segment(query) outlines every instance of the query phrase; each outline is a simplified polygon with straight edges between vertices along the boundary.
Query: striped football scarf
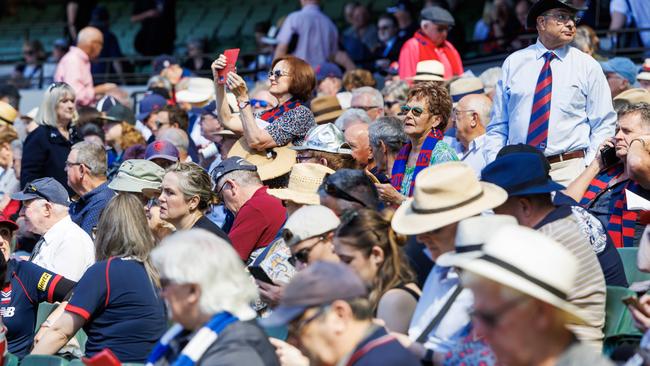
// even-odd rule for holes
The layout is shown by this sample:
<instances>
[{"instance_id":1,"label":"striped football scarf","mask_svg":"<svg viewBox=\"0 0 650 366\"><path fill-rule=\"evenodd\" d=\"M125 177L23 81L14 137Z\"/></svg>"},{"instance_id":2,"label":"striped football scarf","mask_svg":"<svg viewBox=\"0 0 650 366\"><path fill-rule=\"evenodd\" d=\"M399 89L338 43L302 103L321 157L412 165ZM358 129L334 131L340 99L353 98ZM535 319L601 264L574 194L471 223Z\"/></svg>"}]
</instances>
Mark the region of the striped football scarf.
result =
<instances>
[{"instance_id":1,"label":"striped football scarf","mask_svg":"<svg viewBox=\"0 0 650 366\"><path fill-rule=\"evenodd\" d=\"M284 103L274 108L268 110L263 113L260 118L265 121L269 123L273 123L277 119L281 117L288 111L296 108L301 105L301 101L290 99Z\"/></svg>"},{"instance_id":2,"label":"striped football scarf","mask_svg":"<svg viewBox=\"0 0 650 366\"><path fill-rule=\"evenodd\" d=\"M444 135L439 129L433 128L429 133L426 138L419 153L412 179L411 179L408 197L412 196L416 177L420 171L428 167L430 163L433 150L438 142L443 139ZM402 184L407 165L408 158L412 148L412 144L408 141L400 150L395 160L392 170L391 184L397 191L401 191Z\"/></svg>"}]
</instances>

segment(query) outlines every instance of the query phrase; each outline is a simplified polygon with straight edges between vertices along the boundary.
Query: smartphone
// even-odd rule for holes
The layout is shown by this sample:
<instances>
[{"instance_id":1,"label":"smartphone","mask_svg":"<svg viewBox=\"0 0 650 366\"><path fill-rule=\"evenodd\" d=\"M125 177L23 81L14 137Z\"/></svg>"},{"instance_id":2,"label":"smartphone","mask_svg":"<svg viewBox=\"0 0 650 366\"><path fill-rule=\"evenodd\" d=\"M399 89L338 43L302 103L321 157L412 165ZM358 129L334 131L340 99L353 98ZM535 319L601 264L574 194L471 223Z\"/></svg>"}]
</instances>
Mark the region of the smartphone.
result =
<instances>
[{"instance_id":1,"label":"smartphone","mask_svg":"<svg viewBox=\"0 0 650 366\"><path fill-rule=\"evenodd\" d=\"M616 151L615 147L607 146L601 150L601 160L603 164L604 167L610 167L618 163L620 159L616 156Z\"/></svg>"},{"instance_id":2,"label":"smartphone","mask_svg":"<svg viewBox=\"0 0 650 366\"><path fill-rule=\"evenodd\" d=\"M254 278L263 282L264 282L275 285L275 284L272 280L262 268L257 266L250 266L252 267L248 267L248 269L251 274Z\"/></svg>"},{"instance_id":3,"label":"smartphone","mask_svg":"<svg viewBox=\"0 0 650 366\"><path fill-rule=\"evenodd\" d=\"M235 72L235 67L238 57L240 51L239 47L234 49L229 49L225 50L223 54L226 58L227 62L226 66L222 69L218 71L218 84L225 84L226 77L229 72Z\"/></svg>"}]
</instances>

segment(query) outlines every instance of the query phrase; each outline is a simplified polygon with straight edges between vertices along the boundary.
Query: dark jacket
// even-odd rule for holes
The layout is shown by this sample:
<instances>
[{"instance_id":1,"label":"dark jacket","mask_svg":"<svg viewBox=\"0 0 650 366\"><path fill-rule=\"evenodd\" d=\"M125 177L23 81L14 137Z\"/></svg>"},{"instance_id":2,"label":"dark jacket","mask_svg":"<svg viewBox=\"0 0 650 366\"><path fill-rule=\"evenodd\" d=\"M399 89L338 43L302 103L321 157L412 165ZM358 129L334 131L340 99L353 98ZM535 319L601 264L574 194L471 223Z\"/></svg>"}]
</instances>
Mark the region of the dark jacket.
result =
<instances>
[{"instance_id":1,"label":"dark jacket","mask_svg":"<svg viewBox=\"0 0 650 366\"><path fill-rule=\"evenodd\" d=\"M70 140L66 140L56 128L48 126L39 126L27 136L23 146L23 155L21 165L21 173L20 180L21 188L24 188L26 184L36 179L47 177L52 177L64 186L72 196L74 193L67 184L67 174L65 170L66 161L72 145L78 141L75 130L71 130Z\"/></svg>"},{"instance_id":2,"label":"dark jacket","mask_svg":"<svg viewBox=\"0 0 650 366\"><path fill-rule=\"evenodd\" d=\"M216 224L209 220L206 216L202 216L199 220L198 219L192 228L198 228L206 230L214 234L223 239L228 243L231 243L230 239L226 233Z\"/></svg>"},{"instance_id":3,"label":"dark jacket","mask_svg":"<svg viewBox=\"0 0 650 366\"><path fill-rule=\"evenodd\" d=\"M74 202L70 205L69 211L72 221L81 227L89 236L93 237L93 230L97 224L100 216L104 208L115 195L114 191L108 188L108 183L107 181L93 190L80 197L78 201Z\"/></svg>"}]
</instances>

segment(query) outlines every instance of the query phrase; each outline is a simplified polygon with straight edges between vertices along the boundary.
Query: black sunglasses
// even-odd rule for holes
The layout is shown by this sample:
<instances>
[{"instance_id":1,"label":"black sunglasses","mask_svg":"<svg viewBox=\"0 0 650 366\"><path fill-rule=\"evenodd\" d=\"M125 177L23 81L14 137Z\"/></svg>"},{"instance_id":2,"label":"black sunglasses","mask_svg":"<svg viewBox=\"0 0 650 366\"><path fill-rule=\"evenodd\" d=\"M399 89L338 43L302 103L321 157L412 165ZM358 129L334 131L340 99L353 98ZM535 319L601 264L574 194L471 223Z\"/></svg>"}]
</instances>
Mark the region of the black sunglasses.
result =
<instances>
[{"instance_id":1,"label":"black sunglasses","mask_svg":"<svg viewBox=\"0 0 650 366\"><path fill-rule=\"evenodd\" d=\"M269 79L274 76L277 79L283 76L288 76L288 73L284 72L283 70L277 69L278 70L270 71L268 73L268 77Z\"/></svg>"},{"instance_id":2,"label":"black sunglasses","mask_svg":"<svg viewBox=\"0 0 650 366\"><path fill-rule=\"evenodd\" d=\"M291 265L295 267L298 261L307 265L310 252L319 244L325 241L325 236L320 236L318 241L308 247L302 249L291 256L288 260Z\"/></svg>"},{"instance_id":3,"label":"black sunglasses","mask_svg":"<svg viewBox=\"0 0 650 366\"><path fill-rule=\"evenodd\" d=\"M345 200L351 202L355 202L367 208L367 205L361 200L354 197L338 187L333 183L328 180L324 184L324 188L326 193L331 196L337 198Z\"/></svg>"}]
</instances>

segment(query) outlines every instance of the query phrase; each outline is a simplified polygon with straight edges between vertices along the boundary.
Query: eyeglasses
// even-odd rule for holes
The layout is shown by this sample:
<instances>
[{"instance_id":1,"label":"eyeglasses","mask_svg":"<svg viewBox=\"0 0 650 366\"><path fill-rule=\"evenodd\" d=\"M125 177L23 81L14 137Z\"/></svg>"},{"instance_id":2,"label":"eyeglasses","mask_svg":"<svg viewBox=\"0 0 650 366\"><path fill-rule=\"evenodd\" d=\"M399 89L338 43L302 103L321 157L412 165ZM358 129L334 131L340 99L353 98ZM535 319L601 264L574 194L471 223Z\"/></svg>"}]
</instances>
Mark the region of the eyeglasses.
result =
<instances>
[{"instance_id":1,"label":"eyeglasses","mask_svg":"<svg viewBox=\"0 0 650 366\"><path fill-rule=\"evenodd\" d=\"M385 108L389 109L393 107L392 106L399 103L399 101L384 101L384 104Z\"/></svg>"},{"instance_id":2,"label":"eyeglasses","mask_svg":"<svg viewBox=\"0 0 650 366\"><path fill-rule=\"evenodd\" d=\"M506 315L509 311L513 309L518 305L522 303L527 299L524 297L520 297L507 302L496 310L491 312L480 311L478 310L473 310L470 312L470 316L481 321L486 327L491 328L495 328L498 324L502 317Z\"/></svg>"},{"instance_id":3,"label":"eyeglasses","mask_svg":"<svg viewBox=\"0 0 650 366\"><path fill-rule=\"evenodd\" d=\"M160 127L166 126L170 124L169 122L163 122L158 120L157 119L154 123L157 128L158 129L162 128Z\"/></svg>"},{"instance_id":4,"label":"eyeglasses","mask_svg":"<svg viewBox=\"0 0 650 366\"><path fill-rule=\"evenodd\" d=\"M278 70L270 71L268 73L268 77L270 80L273 76L277 79L283 76L287 76L289 75L288 72L282 71L284 70L276 69Z\"/></svg>"},{"instance_id":5,"label":"eyeglasses","mask_svg":"<svg viewBox=\"0 0 650 366\"><path fill-rule=\"evenodd\" d=\"M372 109L381 108L383 107L379 106L351 106L351 108L361 109L367 112Z\"/></svg>"},{"instance_id":6,"label":"eyeglasses","mask_svg":"<svg viewBox=\"0 0 650 366\"><path fill-rule=\"evenodd\" d=\"M65 85L68 85L64 82L52 82L54 83L50 84L47 91L50 92L54 89L57 88L61 87Z\"/></svg>"},{"instance_id":7,"label":"eyeglasses","mask_svg":"<svg viewBox=\"0 0 650 366\"><path fill-rule=\"evenodd\" d=\"M269 106L269 102L265 101L266 100L254 99L250 99L250 105L253 107L258 107L265 108Z\"/></svg>"},{"instance_id":8,"label":"eyeglasses","mask_svg":"<svg viewBox=\"0 0 650 366\"><path fill-rule=\"evenodd\" d=\"M158 198L153 197L148 200L146 205L147 209L151 209L152 207L156 207L160 206L160 202L159 202Z\"/></svg>"},{"instance_id":9,"label":"eyeglasses","mask_svg":"<svg viewBox=\"0 0 650 366\"><path fill-rule=\"evenodd\" d=\"M222 194L222 192L227 184L229 184L229 182L227 180L218 190L216 193L219 200L223 201Z\"/></svg>"},{"instance_id":10,"label":"eyeglasses","mask_svg":"<svg viewBox=\"0 0 650 366\"><path fill-rule=\"evenodd\" d=\"M68 168L72 166L85 166L85 164L83 163L78 162L74 162L66 161L65 163L65 167Z\"/></svg>"},{"instance_id":11,"label":"eyeglasses","mask_svg":"<svg viewBox=\"0 0 650 366\"><path fill-rule=\"evenodd\" d=\"M448 25L437 25L437 31L440 32L447 32L451 31L452 27Z\"/></svg>"},{"instance_id":12,"label":"eyeglasses","mask_svg":"<svg viewBox=\"0 0 650 366\"><path fill-rule=\"evenodd\" d=\"M389 30L393 28L393 26L391 25L381 25L383 26L378 26L378 30L381 31Z\"/></svg>"},{"instance_id":13,"label":"eyeglasses","mask_svg":"<svg viewBox=\"0 0 650 366\"><path fill-rule=\"evenodd\" d=\"M297 163L301 163L305 161L307 161L314 158L314 156L312 155L297 155L296 157L296 161Z\"/></svg>"},{"instance_id":14,"label":"eyeglasses","mask_svg":"<svg viewBox=\"0 0 650 366\"><path fill-rule=\"evenodd\" d=\"M461 110L453 109L451 115L452 119L456 119L458 115L458 114L463 113L473 113L476 111L474 110Z\"/></svg>"},{"instance_id":15,"label":"eyeglasses","mask_svg":"<svg viewBox=\"0 0 650 366\"><path fill-rule=\"evenodd\" d=\"M326 236L320 236L318 241L308 247L302 249L291 256L288 260L291 265L295 267L298 261L304 264L307 264L309 259L310 252L319 244L326 240Z\"/></svg>"},{"instance_id":16,"label":"eyeglasses","mask_svg":"<svg viewBox=\"0 0 650 366\"><path fill-rule=\"evenodd\" d=\"M408 115L409 112L413 112L412 113L414 117L419 117L423 112L424 114L424 110L423 108L418 106L414 106L402 105L401 108L401 114L404 116Z\"/></svg>"},{"instance_id":17,"label":"eyeglasses","mask_svg":"<svg viewBox=\"0 0 650 366\"><path fill-rule=\"evenodd\" d=\"M550 17L554 19L559 23L564 24L568 23L569 21L573 21L575 25L576 24L580 22L581 18L575 15L563 13L549 13L542 16L546 17Z\"/></svg>"},{"instance_id":18,"label":"eyeglasses","mask_svg":"<svg viewBox=\"0 0 650 366\"><path fill-rule=\"evenodd\" d=\"M301 329L305 327L309 323L313 321L325 313L329 308L329 304L320 306L317 312L311 316L305 319L298 321L290 323L288 329L288 334L295 336L299 335Z\"/></svg>"},{"instance_id":19,"label":"eyeglasses","mask_svg":"<svg viewBox=\"0 0 650 366\"><path fill-rule=\"evenodd\" d=\"M362 201L354 197L338 187L333 183L326 180L324 184L324 188L326 193L331 196L337 198L347 201L351 202L355 202L361 205L367 209L367 205Z\"/></svg>"}]
</instances>

